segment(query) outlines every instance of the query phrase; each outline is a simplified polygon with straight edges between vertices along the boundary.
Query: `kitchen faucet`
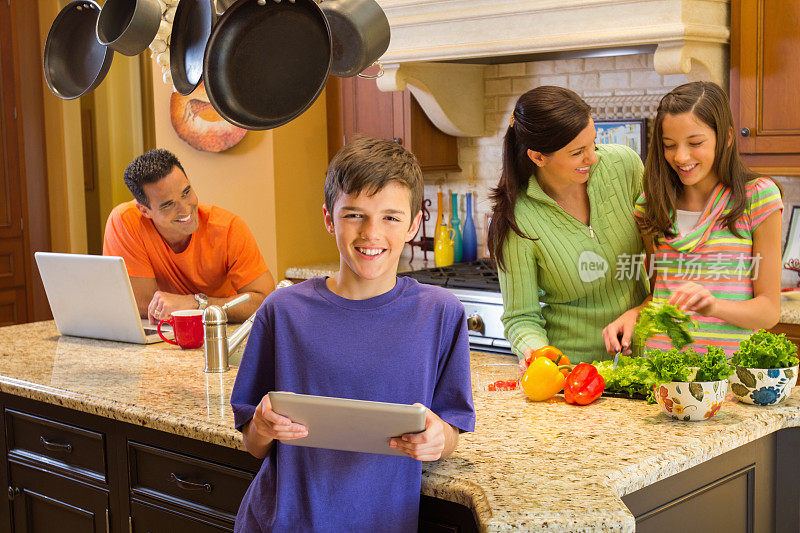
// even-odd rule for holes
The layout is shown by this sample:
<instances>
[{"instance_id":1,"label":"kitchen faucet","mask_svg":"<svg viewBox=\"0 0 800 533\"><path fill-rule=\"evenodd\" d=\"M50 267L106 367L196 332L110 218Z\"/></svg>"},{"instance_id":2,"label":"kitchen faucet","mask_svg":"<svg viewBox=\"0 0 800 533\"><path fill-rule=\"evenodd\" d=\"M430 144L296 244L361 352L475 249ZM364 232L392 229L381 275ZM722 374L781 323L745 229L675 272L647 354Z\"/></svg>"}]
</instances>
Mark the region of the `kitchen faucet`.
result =
<instances>
[{"instance_id":1,"label":"kitchen faucet","mask_svg":"<svg viewBox=\"0 0 800 533\"><path fill-rule=\"evenodd\" d=\"M227 372L230 368L228 362L229 354L234 351L249 334L255 317L255 312L246 319L232 334L229 339L227 333L227 310L250 299L250 295L246 293L231 300L222 306L210 305L206 308L203 314L203 321L205 338L204 349L206 366L203 372L210 373L218 373ZM280 288L293 284L287 280L282 280L276 287Z\"/></svg>"}]
</instances>

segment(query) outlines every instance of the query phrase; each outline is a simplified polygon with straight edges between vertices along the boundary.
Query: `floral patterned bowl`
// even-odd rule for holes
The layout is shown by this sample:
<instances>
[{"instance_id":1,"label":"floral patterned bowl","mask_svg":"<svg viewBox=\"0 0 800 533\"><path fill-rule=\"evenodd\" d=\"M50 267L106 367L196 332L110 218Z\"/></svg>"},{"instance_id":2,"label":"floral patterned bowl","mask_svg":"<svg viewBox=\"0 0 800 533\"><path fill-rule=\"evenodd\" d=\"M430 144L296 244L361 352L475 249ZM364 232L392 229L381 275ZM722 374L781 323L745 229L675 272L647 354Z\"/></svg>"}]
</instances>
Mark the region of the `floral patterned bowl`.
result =
<instances>
[{"instance_id":1,"label":"floral patterned bowl","mask_svg":"<svg viewBox=\"0 0 800 533\"><path fill-rule=\"evenodd\" d=\"M741 367L737 367L735 373L730 377L731 389L734 394L743 403L759 405L774 405L784 400L791 392L797 381L798 371L798 365L791 367L776 369L760 369Z\"/></svg>"},{"instance_id":2,"label":"floral patterned bowl","mask_svg":"<svg viewBox=\"0 0 800 533\"><path fill-rule=\"evenodd\" d=\"M728 385L728 380L706 382L673 382L661 385L655 392L656 400L666 414L677 420L690 421L699 421L709 419L721 408L727 393Z\"/></svg>"}]
</instances>

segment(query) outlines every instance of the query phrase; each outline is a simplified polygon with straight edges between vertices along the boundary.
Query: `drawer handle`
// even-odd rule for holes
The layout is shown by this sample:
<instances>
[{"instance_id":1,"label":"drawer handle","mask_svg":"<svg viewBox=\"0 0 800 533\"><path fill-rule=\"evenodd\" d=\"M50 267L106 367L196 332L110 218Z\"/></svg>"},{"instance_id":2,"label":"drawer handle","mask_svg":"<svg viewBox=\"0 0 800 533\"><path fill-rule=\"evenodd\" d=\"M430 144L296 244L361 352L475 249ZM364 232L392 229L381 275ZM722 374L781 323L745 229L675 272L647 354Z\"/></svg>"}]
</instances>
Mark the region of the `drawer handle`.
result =
<instances>
[{"instance_id":1,"label":"drawer handle","mask_svg":"<svg viewBox=\"0 0 800 533\"><path fill-rule=\"evenodd\" d=\"M71 453L72 449L72 445L68 443L64 444L51 441L47 440L42 436L40 436L40 440L45 449L52 451Z\"/></svg>"},{"instance_id":2,"label":"drawer handle","mask_svg":"<svg viewBox=\"0 0 800 533\"><path fill-rule=\"evenodd\" d=\"M179 487L186 490L202 490L205 492L210 494L212 491L212 485L209 483L197 483L184 480L180 478L174 473L170 473L170 480L174 482Z\"/></svg>"}]
</instances>

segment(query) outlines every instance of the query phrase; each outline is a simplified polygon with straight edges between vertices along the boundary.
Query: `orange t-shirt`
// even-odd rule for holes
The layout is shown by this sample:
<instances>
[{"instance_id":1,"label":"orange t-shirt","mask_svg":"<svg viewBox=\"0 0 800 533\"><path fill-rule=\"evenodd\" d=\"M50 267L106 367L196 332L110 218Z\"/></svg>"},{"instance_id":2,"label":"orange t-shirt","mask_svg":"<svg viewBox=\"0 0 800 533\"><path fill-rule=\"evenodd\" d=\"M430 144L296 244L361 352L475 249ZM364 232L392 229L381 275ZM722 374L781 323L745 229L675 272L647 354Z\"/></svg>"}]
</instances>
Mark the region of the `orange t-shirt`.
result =
<instances>
[{"instance_id":1,"label":"orange t-shirt","mask_svg":"<svg viewBox=\"0 0 800 533\"><path fill-rule=\"evenodd\" d=\"M240 288L250 283L268 270L254 237L242 219L236 215L224 209L202 203L198 205L199 228L192 235L188 247L180 253L174 253L158 232L151 220L141 214L132 200L116 206L109 216L105 229L103 255L123 257L130 277L155 278L159 290L177 294L192 294L200 292L213 297L229 297L235 295Z\"/></svg>"}]
</instances>

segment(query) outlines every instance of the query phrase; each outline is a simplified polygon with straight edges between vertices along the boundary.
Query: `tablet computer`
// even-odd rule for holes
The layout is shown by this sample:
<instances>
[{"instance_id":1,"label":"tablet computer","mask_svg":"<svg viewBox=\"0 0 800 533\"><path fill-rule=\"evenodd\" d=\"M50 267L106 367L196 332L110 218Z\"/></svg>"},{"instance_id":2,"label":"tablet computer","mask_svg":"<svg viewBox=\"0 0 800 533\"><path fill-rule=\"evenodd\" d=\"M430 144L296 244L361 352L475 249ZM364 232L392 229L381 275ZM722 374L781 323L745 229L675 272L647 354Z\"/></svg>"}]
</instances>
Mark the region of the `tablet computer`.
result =
<instances>
[{"instance_id":1,"label":"tablet computer","mask_svg":"<svg viewBox=\"0 0 800 533\"><path fill-rule=\"evenodd\" d=\"M270 401L275 412L305 426L308 430L308 435L304 438L280 441L284 444L301 446L360 452L405 456L405 454L389 446L389 439L408 433L416 433L425 430L425 420L426 408L423 406L348 399L281 392L269 392Z\"/></svg>"}]
</instances>

